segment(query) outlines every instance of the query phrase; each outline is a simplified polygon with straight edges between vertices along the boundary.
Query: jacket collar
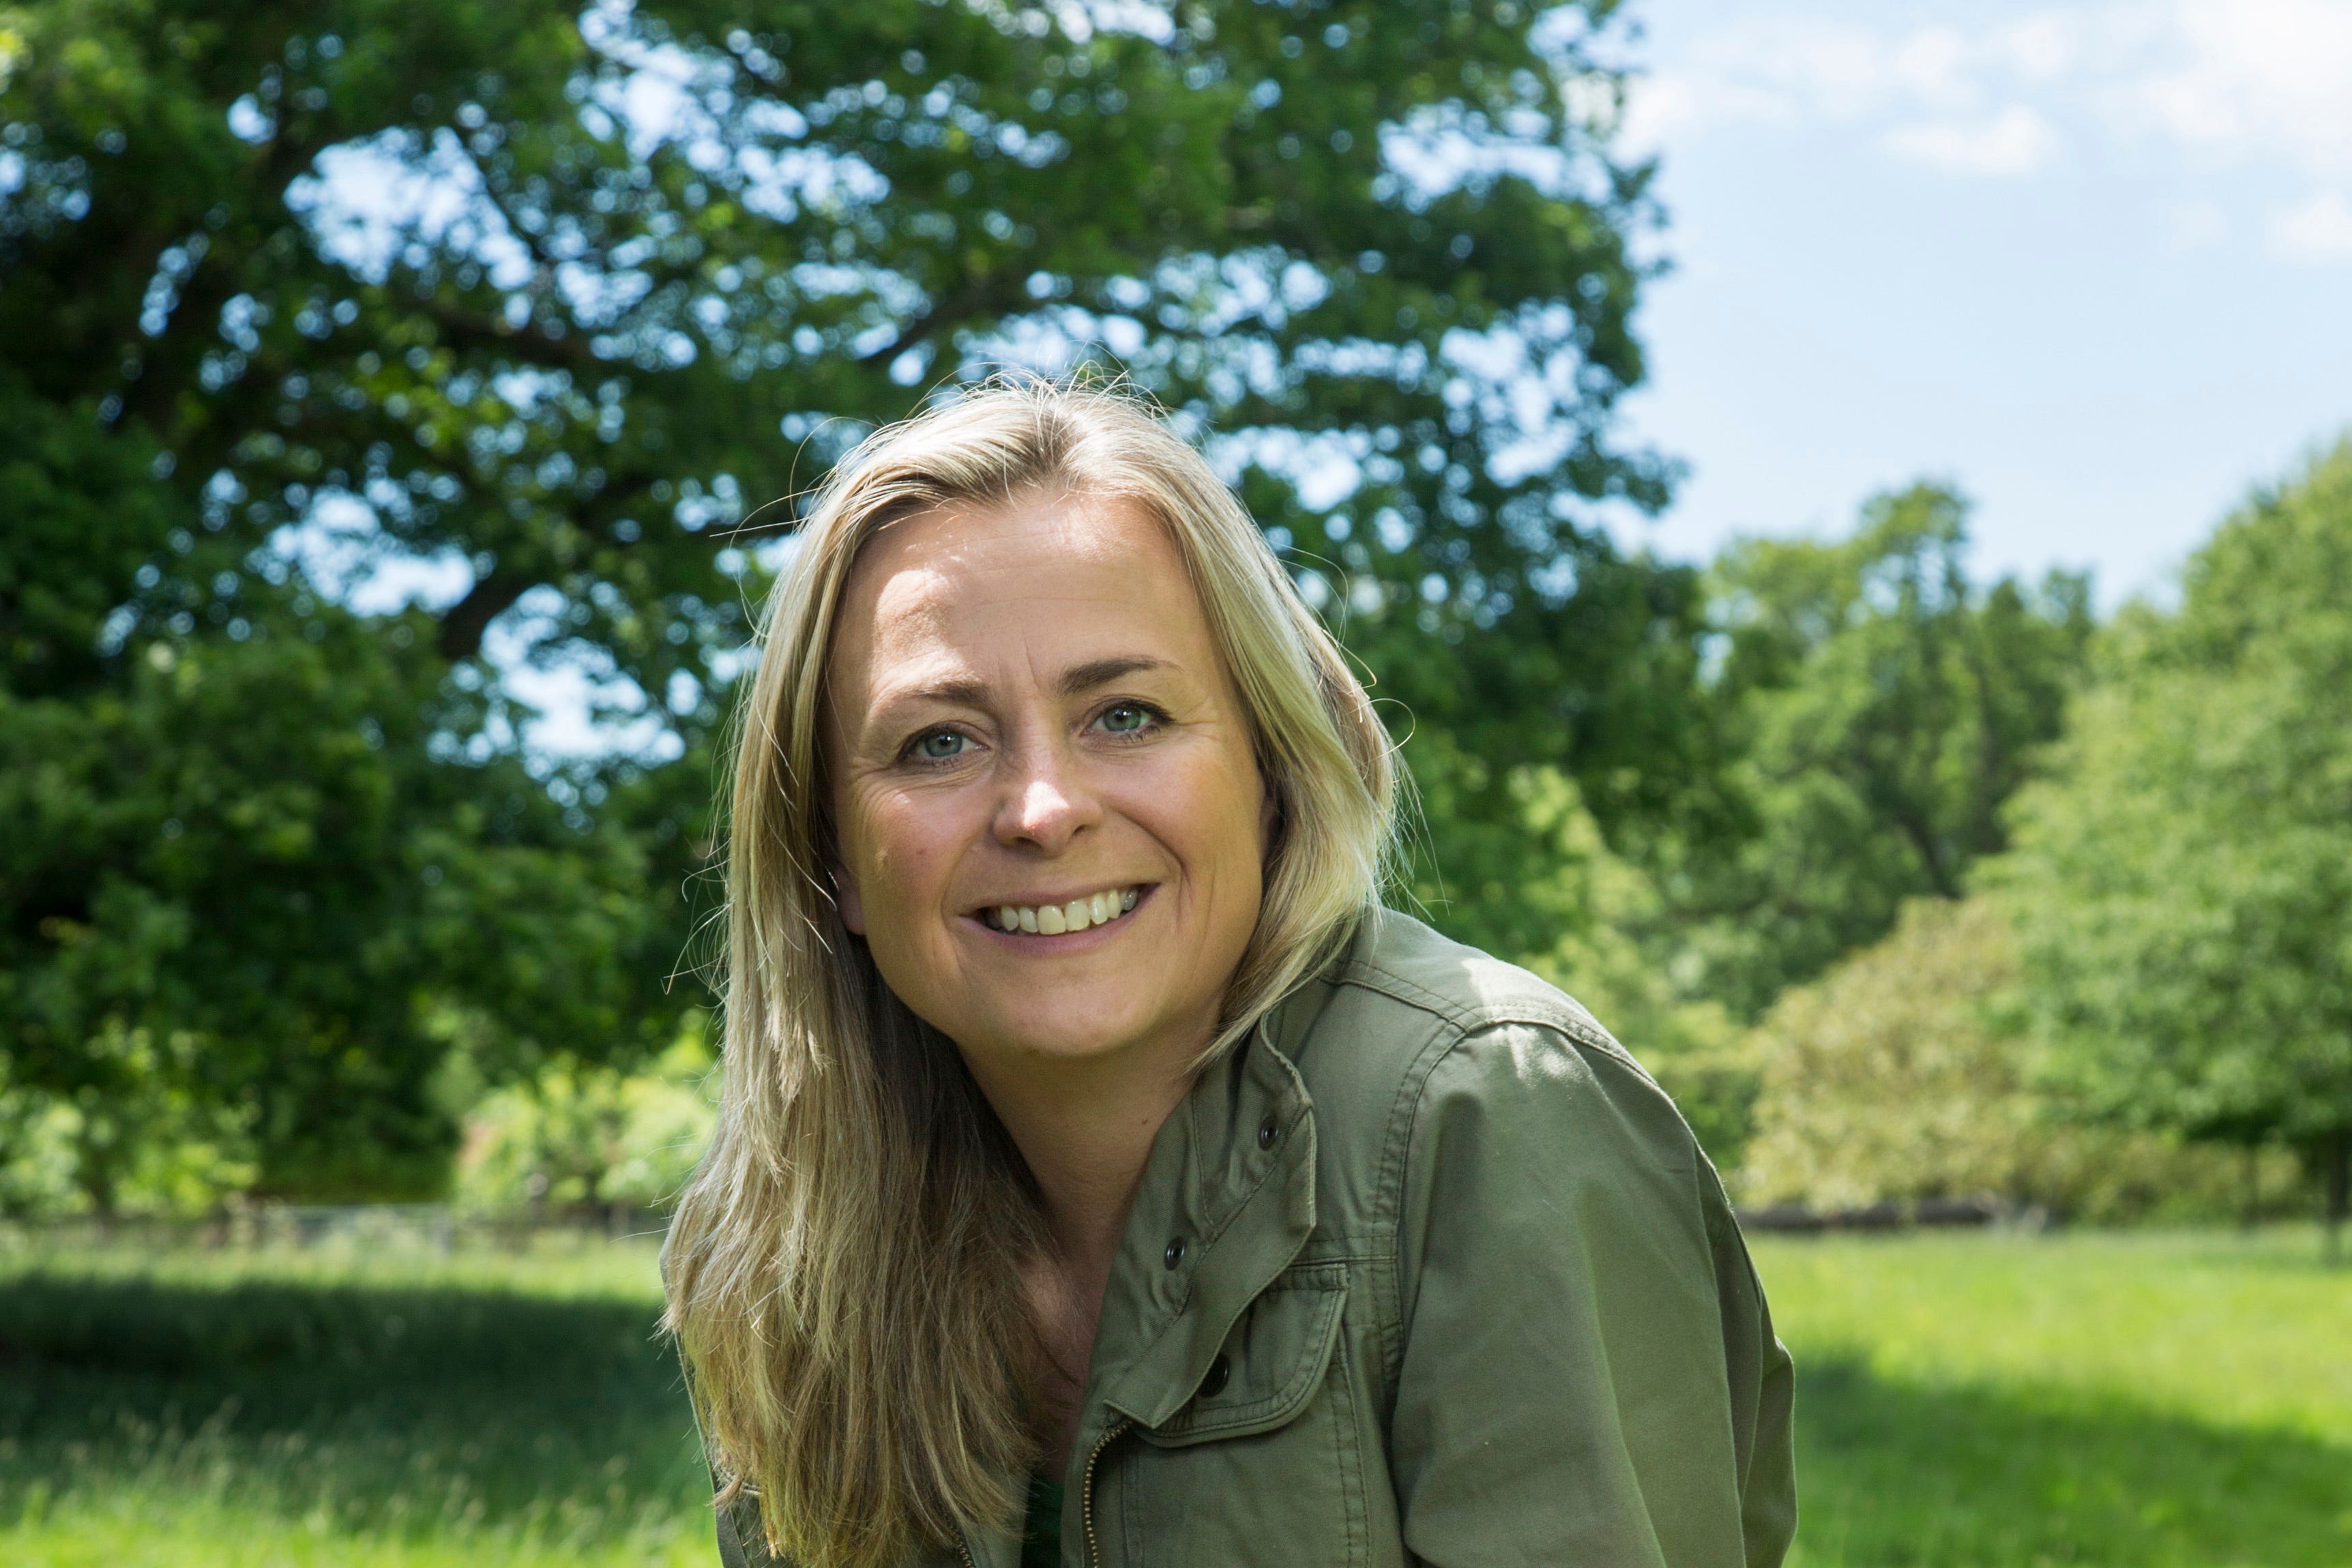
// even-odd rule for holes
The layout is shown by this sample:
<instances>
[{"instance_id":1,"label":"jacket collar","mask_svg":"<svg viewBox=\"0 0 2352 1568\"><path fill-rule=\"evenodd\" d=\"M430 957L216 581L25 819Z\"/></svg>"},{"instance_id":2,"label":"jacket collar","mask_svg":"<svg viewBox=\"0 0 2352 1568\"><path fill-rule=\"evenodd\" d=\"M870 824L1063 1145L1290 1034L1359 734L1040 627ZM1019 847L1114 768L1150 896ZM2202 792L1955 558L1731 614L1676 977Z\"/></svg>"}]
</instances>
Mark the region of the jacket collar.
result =
<instances>
[{"instance_id":1,"label":"jacket collar","mask_svg":"<svg viewBox=\"0 0 2352 1568\"><path fill-rule=\"evenodd\" d=\"M1207 1066L1155 1137L1123 1235L1097 1324L1082 1423L1066 1481L1065 1531L1080 1528L1087 1499L1088 1462L1109 1434L1129 1424L1157 1428L1177 1415L1192 1398L1238 1317L1299 1253L1316 1225L1316 1147L1312 1101L1294 1061L1332 988L1319 979L1293 993L1223 1057ZM967 1555L983 1568L1013 1568L1021 1548L1015 1538L966 1532ZM1260 1130L1272 1122L1272 1145L1261 1148ZM1183 1242L1174 1268L1167 1263L1172 1242Z\"/></svg>"},{"instance_id":2,"label":"jacket collar","mask_svg":"<svg viewBox=\"0 0 2352 1568\"><path fill-rule=\"evenodd\" d=\"M1202 1075L1156 1137L1129 1219L1097 1326L1079 1460L1110 1427L1123 1420L1155 1428L1189 1402L1241 1312L1296 1259L1316 1225L1315 1129L1312 1101L1293 1059L1330 988L1318 982L1295 994Z\"/></svg>"}]
</instances>

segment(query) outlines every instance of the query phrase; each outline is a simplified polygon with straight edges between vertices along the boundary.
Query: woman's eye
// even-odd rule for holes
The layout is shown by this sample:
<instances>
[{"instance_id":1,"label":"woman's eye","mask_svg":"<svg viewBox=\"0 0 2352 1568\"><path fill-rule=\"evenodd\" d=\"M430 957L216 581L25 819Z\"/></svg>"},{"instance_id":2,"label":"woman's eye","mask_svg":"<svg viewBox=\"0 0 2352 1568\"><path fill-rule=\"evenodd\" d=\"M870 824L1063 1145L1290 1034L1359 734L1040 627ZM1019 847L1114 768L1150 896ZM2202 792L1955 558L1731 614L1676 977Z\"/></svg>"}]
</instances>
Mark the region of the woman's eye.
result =
<instances>
[{"instance_id":1,"label":"woman's eye","mask_svg":"<svg viewBox=\"0 0 2352 1568\"><path fill-rule=\"evenodd\" d=\"M950 759L961 754L969 744L967 737L954 731L936 730L917 737L910 748L910 754L919 759L933 761Z\"/></svg>"},{"instance_id":2,"label":"woman's eye","mask_svg":"<svg viewBox=\"0 0 2352 1568\"><path fill-rule=\"evenodd\" d=\"M1118 703L1105 710L1100 720L1103 727L1109 733L1125 735L1139 732L1150 725L1155 716L1149 708L1136 703Z\"/></svg>"}]
</instances>

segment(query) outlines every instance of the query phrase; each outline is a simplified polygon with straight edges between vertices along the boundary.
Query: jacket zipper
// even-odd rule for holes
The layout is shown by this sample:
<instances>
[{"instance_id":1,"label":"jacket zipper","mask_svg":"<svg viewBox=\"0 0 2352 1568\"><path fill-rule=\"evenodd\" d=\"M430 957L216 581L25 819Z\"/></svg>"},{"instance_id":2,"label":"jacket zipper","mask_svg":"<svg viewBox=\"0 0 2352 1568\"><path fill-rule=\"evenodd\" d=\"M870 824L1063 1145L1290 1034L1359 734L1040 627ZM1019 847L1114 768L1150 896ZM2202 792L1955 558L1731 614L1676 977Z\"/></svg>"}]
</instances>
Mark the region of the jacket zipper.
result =
<instances>
[{"instance_id":1,"label":"jacket zipper","mask_svg":"<svg viewBox=\"0 0 2352 1568\"><path fill-rule=\"evenodd\" d=\"M1108 1428L1090 1451L1082 1477L1082 1517L1087 1549L1087 1568L1100 1568L1101 1560L1095 1525L1093 1506L1095 1472L1097 1464L1105 1449L1133 1423L1123 1417Z\"/></svg>"}]
</instances>

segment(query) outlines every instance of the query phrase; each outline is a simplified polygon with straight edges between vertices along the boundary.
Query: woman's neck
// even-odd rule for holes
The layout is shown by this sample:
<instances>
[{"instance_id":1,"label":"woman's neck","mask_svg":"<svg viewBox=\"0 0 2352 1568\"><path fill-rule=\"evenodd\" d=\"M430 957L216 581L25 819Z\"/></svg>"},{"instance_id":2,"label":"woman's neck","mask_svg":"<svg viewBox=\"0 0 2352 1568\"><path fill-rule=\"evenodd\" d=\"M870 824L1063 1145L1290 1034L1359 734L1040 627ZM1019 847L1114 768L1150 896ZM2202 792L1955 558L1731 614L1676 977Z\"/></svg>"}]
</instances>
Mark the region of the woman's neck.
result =
<instances>
[{"instance_id":1,"label":"woman's neck","mask_svg":"<svg viewBox=\"0 0 2352 1568\"><path fill-rule=\"evenodd\" d=\"M1034 1071L980 1072L982 1087L1021 1153L1039 1190L1058 1261L1083 1292L1097 1303L1156 1134L1190 1089L1196 1049L1124 1051L1084 1062L1055 1061Z\"/></svg>"},{"instance_id":2,"label":"woman's neck","mask_svg":"<svg viewBox=\"0 0 2352 1568\"><path fill-rule=\"evenodd\" d=\"M1037 1438L1051 1474L1066 1472L1076 1438L1097 1324L1127 1218L1158 1131L1190 1089L1198 1046L1182 1051L1122 1052L1081 1062L1047 1061L1030 1071L1007 1071L1004 1063L973 1064L976 1078L1026 1162L1043 1201L1051 1250L1024 1264L1024 1285L1050 1366L1039 1396Z\"/></svg>"}]
</instances>

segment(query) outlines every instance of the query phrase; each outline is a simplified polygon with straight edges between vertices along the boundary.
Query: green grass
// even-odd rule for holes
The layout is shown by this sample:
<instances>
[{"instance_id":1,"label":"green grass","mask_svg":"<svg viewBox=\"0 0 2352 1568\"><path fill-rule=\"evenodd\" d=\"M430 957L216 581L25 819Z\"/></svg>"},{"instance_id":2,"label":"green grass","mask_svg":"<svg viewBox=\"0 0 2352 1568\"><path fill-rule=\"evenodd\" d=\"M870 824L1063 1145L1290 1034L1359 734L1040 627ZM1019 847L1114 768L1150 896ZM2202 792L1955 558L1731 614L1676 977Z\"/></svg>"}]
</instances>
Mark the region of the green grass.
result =
<instances>
[{"instance_id":1,"label":"green grass","mask_svg":"<svg viewBox=\"0 0 2352 1568\"><path fill-rule=\"evenodd\" d=\"M277 1568L713 1564L703 1477L672 1360L650 1332L657 1296L649 1245L581 1243L512 1256L374 1251L161 1256L0 1250L0 1563L14 1568ZM2308 1229L2263 1234L1952 1236L1759 1240L1756 1249L1781 1332L1800 1358L1801 1568L1990 1568L2044 1563L2287 1568L2352 1566L2352 1270L2324 1270Z\"/></svg>"},{"instance_id":2,"label":"green grass","mask_svg":"<svg viewBox=\"0 0 2352 1568\"><path fill-rule=\"evenodd\" d=\"M672 1356L652 1333L658 1292L651 1246L624 1243L546 1248L523 1257L409 1254L180 1255L149 1262L114 1253L0 1257L0 1562L26 1568L436 1568L459 1564L712 1564L705 1479Z\"/></svg>"},{"instance_id":3,"label":"green grass","mask_svg":"<svg viewBox=\"0 0 2352 1568\"><path fill-rule=\"evenodd\" d=\"M1800 1363L1801 1568L1929 1564L1965 1568L2053 1563L2336 1568L2352 1563L2352 1270L2322 1268L2311 1230L2291 1229L2246 1238L2222 1233L1761 1239L1755 1248L1780 1329Z\"/></svg>"}]
</instances>

